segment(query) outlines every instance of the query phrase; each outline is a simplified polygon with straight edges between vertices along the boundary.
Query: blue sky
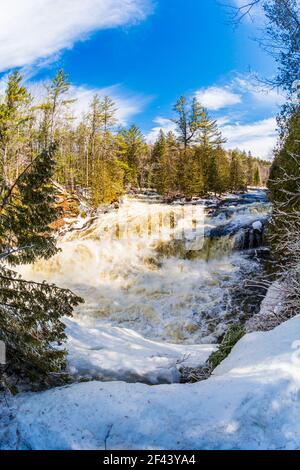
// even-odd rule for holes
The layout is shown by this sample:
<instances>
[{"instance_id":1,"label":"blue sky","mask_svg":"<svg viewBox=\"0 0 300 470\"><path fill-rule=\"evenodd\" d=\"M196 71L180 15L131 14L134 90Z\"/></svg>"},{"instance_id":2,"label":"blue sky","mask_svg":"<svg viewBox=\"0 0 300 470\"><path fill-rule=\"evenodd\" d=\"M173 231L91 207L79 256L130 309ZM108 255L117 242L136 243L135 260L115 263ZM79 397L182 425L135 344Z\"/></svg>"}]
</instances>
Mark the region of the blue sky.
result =
<instances>
[{"instance_id":1,"label":"blue sky","mask_svg":"<svg viewBox=\"0 0 300 470\"><path fill-rule=\"evenodd\" d=\"M252 38L259 34L259 28L263 26L263 14L259 11L254 12L254 22L247 20L236 29L228 22L228 11L216 0L41 0L9 0L0 19L0 69L4 75L13 68L20 67L30 83L40 83L52 76L57 67L64 67L73 84L72 92L78 97L76 112L82 112L87 106L94 92L111 95L116 101L119 108L118 117L121 123L128 125L134 122L141 127L148 141L153 141L160 127L166 130L172 129L172 107L177 97L184 94L190 97L196 95L218 121L224 134L228 139L227 147L238 146L264 158L268 157L276 139L274 117L283 98L274 91L258 90L252 75L269 76L275 72L275 65ZM234 4L244 0L222 0Z\"/></svg>"}]
</instances>

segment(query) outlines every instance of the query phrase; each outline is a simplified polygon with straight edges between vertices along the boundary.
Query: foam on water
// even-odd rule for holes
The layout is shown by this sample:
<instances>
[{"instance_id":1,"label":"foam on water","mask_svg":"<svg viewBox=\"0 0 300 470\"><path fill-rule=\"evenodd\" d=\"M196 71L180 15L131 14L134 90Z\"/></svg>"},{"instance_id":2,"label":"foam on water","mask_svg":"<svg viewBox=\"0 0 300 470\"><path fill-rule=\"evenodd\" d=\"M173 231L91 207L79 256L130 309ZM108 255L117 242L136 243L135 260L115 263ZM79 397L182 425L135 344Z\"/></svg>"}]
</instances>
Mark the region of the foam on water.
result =
<instances>
[{"instance_id":1,"label":"foam on water","mask_svg":"<svg viewBox=\"0 0 300 470\"><path fill-rule=\"evenodd\" d=\"M266 205L260 202L236 207L227 207L226 213L204 218L204 204L187 207L127 199L119 209L99 216L98 221L85 230L78 230L67 233L60 242L61 252L50 260L38 262L34 266L22 267L22 274L27 278L50 281L71 289L82 296L87 302L77 310L78 317L100 318L104 322L133 329L149 338L181 343L201 343L214 342L223 331L230 314L228 299L228 289L240 279L241 268L250 271L255 265L240 252L233 252L234 240L230 235L215 240L208 250L203 234L215 227L229 222L235 224L253 222L267 213ZM175 240L193 256L185 256L173 250L167 255L159 250L161 244L167 245ZM149 210L153 216L150 221ZM182 215L185 210L188 217Z\"/></svg>"}]
</instances>

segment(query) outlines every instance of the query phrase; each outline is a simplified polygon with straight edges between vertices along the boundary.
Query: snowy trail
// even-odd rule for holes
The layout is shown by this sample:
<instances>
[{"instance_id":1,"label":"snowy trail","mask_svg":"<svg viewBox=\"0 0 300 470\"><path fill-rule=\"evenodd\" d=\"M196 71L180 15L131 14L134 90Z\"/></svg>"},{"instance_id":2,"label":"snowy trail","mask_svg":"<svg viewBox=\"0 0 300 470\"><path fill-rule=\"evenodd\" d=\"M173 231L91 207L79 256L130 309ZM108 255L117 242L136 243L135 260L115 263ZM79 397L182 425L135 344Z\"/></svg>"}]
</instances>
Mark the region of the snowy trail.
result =
<instances>
[{"instance_id":1,"label":"snowy trail","mask_svg":"<svg viewBox=\"0 0 300 470\"><path fill-rule=\"evenodd\" d=\"M300 417L300 378L299 359L300 315L269 332L248 334L237 344L230 355L216 370L214 376L206 381L191 385L187 384L161 385L152 387L142 384L88 382L50 390L44 393L19 395L14 402L15 417L5 431L8 440L2 439L2 445L5 449L15 445L17 435L19 448L42 449L149 449L299 449Z\"/></svg>"}]
</instances>

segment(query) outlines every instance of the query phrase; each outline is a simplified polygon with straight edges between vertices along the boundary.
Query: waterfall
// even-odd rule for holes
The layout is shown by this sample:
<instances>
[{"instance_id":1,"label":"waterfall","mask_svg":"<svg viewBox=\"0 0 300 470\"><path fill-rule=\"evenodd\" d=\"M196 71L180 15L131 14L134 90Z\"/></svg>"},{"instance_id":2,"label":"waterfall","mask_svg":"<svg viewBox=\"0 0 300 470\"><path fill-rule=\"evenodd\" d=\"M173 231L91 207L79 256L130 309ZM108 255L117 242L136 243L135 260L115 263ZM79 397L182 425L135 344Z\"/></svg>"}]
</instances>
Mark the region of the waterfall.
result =
<instances>
[{"instance_id":1,"label":"waterfall","mask_svg":"<svg viewBox=\"0 0 300 470\"><path fill-rule=\"evenodd\" d=\"M154 199L125 198L120 207L98 217L94 222L82 229L73 230L65 234L59 243L62 251L49 260L37 262L34 266L25 266L20 269L24 277L36 280L46 280L71 289L83 297L86 303L78 308L76 315L97 318L114 325L119 325L133 329L152 339L157 339L180 343L213 342L224 332L224 327L228 314L228 288L238 281L241 270L253 270L253 262L239 250L255 247L260 243L261 231L251 227L253 223L266 219L269 207L264 200L232 205L231 201L222 208L213 208L203 201L192 204L164 204Z\"/></svg>"}]
</instances>

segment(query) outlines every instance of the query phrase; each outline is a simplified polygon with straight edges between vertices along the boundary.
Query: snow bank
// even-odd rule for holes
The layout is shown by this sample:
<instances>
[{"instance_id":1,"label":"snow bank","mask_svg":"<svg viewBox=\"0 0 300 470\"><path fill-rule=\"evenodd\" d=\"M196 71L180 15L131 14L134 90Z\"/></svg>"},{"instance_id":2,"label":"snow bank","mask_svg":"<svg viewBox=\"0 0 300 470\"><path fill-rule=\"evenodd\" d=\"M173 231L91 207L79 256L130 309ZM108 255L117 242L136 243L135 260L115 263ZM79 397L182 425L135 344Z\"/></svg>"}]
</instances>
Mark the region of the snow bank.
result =
<instances>
[{"instance_id":1,"label":"snow bank","mask_svg":"<svg viewBox=\"0 0 300 470\"><path fill-rule=\"evenodd\" d=\"M263 316L273 314L278 314L280 311L282 307L283 297L283 289L279 282L275 281L271 285L268 290L266 295L262 302L260 310L260 315Z\"/></svg>"},{"instance_id":2,"label":"snow bank","mask_svg":"<svg viewBox=\"0 0 300 470\"><path fill-rule=\"evenodd\" d=\"M270 286L267 291L266 295L263 300L261 304L259 313L250 318L246 323L246 331L250 333L251 332L261 330L266 330L274 328L274 327L283 320L280 317L283 307L284 295L283 288L279 282L275 280Z\"/></svg>"},{"instance_id":3,"label":"snow bank","mask_svg":"<svg viewBox=\"0 0 300 470\"><path fill-rule=\"evenodd\" d=\"M148 386L143 384L131 384L120 382L101 383L97 382L82 383L37 394L22 394L15 399L15 417L7 429L7 436L18 435L19 448L48 449L137 449L300 449L300 370L299 363L300 315L269 332L252 333L244 337L235 347L230 355L216 370L214 376L206 381L194 384ZM16 445L2 440L2 446L7 447Z\"/></svg>"},{"instance_id":4,"label":"snow bank","mask_svg":"<svg viewBox=\"0 0 300 470\"><path fill-rule=\"evenodd\" d=\"M140 382L152 384L179 382L180 376L178 369L183 366L194 367L203 366L210 354L217 349L217 345L196 345L192 346L163 343L148 340L132 330L123 328L115 327L91 320L78 318L76 321L67 319L65 322L67 326L66 331L68 338L67 346L68 350L68 362L71 373L81 377L94 378L100 380L122 380L128 382Z\"/></svg>"},{"instance_id":5,"label":"snow bank","mask_svg":"<svg viewBox=\"0 0 300 470\"><path fill-rule=\"evenodd\" d=\"M258 231L262 231L263 227L262 223L260 222L262 221L255 221L252 225L252 227L253 229Z\"/></svg>"}]
</instances>

